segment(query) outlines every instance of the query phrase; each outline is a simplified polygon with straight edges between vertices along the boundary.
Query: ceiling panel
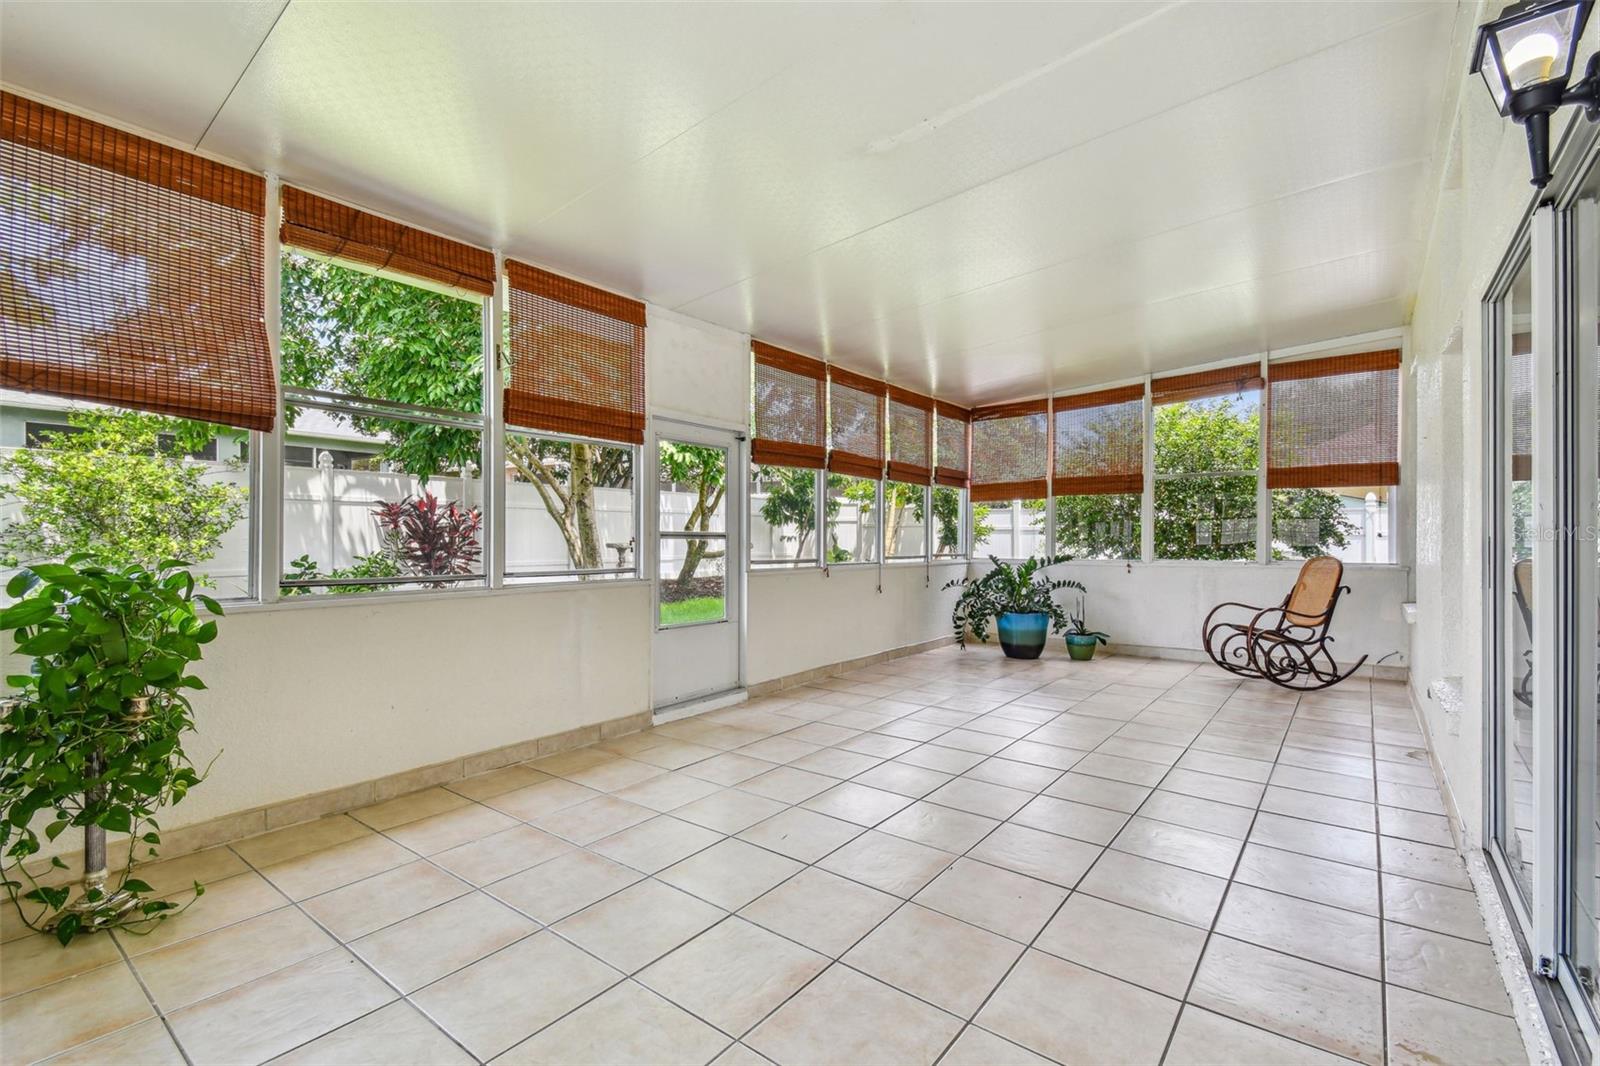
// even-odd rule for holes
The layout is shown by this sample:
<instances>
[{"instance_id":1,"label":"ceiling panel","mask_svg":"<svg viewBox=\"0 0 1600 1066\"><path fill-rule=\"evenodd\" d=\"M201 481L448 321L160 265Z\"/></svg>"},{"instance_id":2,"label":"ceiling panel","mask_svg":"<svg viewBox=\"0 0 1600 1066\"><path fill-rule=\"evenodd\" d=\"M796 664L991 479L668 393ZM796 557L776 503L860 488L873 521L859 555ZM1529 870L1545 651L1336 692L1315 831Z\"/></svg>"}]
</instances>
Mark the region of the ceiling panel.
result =
<instances>
[{"instance_id":1,"label":"ceiling panel","mask_svg":"<svg viewBox=\"0 0 1600 1066\"><path fill-rule=\"evenodd\" d=\"M0 7L0 58L7 83L194 143L257 169L700 317L965 401L1000 399L1404 323L1415 283L1418 249L1437 183L1433 150L1457 13L1450 5L1421 2L955 4L622 4L443 2L40 3L10 0Z\"/></svg>"}]
</instances>

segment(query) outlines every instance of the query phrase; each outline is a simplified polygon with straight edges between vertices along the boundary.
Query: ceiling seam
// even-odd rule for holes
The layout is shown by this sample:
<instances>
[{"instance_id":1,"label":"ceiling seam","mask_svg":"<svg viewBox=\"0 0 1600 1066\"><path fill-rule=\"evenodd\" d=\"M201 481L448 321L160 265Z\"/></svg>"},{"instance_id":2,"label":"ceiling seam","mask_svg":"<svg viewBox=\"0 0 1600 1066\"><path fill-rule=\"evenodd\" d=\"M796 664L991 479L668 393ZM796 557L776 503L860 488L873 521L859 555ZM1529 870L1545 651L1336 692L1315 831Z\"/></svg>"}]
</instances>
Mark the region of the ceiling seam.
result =
<instances>
[{"instance_id":1,"label":"ceiling seam","mask_svg":"<svg viewBox=\"0 0 1600 1066\"><path fill-rule=\"evenodd\" d=\"M239 73L202 131L193 143L193 148L198 149L221 114L281 19L293 0L283 0L282 5L253 51L245 62Z\"/></svg>"},{"instance_id":2,"label":"ceiling seam","mask_svg":"<svg viewBox=\"0 0 1600 1066\"><path fill-rule=\"evenodd\" d=\"M1408 22L1428 17L1429 11L1419 11L1358 34L1345 38L1219 87L1199 96L1191 97L1133 121L1067 146L972 185L954 191L792 257L774 263L755 272L672 305L672 309L688 314L687 308L695 303L744 284L773 268L804 261L824 251L1026 171L1114 135L1307 60L1375 35L1388 32Z\"/></svg>"}]
</instances>

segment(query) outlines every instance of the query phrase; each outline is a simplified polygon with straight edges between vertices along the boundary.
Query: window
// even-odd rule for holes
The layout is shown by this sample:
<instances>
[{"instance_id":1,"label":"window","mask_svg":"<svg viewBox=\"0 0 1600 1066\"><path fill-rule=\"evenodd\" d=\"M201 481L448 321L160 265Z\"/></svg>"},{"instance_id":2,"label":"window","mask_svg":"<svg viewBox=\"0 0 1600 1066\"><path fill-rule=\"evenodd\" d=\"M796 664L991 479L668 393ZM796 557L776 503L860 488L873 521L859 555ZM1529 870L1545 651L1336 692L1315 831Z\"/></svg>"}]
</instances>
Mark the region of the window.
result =
<instances>
[{"instance_id":1,"label":"window","mask_svg":"<svg viewBox=\"0 0 1600 1066\"><path fill-rule=\"evenodd\" d=\"M878 523L878 481L861 477L830 473L827 478L826 501L827 563L835 564L873 563L877 561L879 544Z\"/></svg>"},{"instance_id":2,"label":"window","mask_svg":"<svg viewBox=\"0 0 1600 1066\"><path fill-rule=\"evenodd\" d=\"M659 490L658 495L659 624L663 627L723 621L727 616L727 588L728 540L726 522L726 480L729 455L725 449L692 442L659 441Z\"/></svg>"},{"instance_id":3,"label":"window","mask_svg":"<svg viewBox=\"0 0 1600 1066\"><path fill-rule=\"evenodd\" d=\"M817 495L817 470L804 468L756 465L751 468L750 499L750 561L754 566L769 567L814 565L819 561L816 535Z\"/></svg>"},{"instance_id":4,"label":"window","mask_svg":"<svg viewBox=\"0 0 1600 1066\"><path fill-rule=\"evenodd\" d=\"M986 558L992 555L1007 560L1025 559L1031 556L1045 554L1046 538L1047 501L1043 498L994 501L985 503L974 502L972 506L973 540L973 558Z\"/></svg>"},{"instance_id":5,"label":"window","mask_svg":"<svg viewBox=\"0 0 1600 1066\"><path fill-rule=\"evenodd\" d=\"M883 484L883 500L885 559L890 560L924 559L928 540L927 485L885 480Z\"/></svg>"},{"instance_id":6,"label":"window","mask_svg":"<svg viewBox=\"0 0 1600 1066\"><path fill-rule=\"evenodd\" d=\"M599 442L566 440L528 433L508 432L505 438L506 578L508 582L569 579L593 580L636 576L638 564L634 464L635 448Z\"/></svg>"},{"instance_id":7,"label":"window","mask_svg":"<svg viewBox=\"0 0 1600 1066\"><path fill-rule=\"evenodd\" d=\"M1249 364L1158 379L1151 384L1154 408L1155 522L1155 556L1160 559L1254 560L1256 556L1257 488L1259 481L1261 383L1258 364Z\"/></svg>"},{"instance_id":8,"label":"window","mask_svg":"<svg viewBox=\"0 0 1600 1066\"><path fill-rule=\"evenodd\" d=\"M282 256L282 351L286 411L282 528L283 594L368 592L395 589L439 589L483 584L481 463L483 442L482 297L381 276L290 248ZM301 465L307 449L314 455L311 465ZM343 447L324 447L329 439L341 440Z\"/></svg>"},{"instance_id":9,"label":"window","mask_svg":"<svg viewBox=\"0 0 1600 1066\"><path fill-rule=\"evenodd\" d=\"M1277 559L1300 559L1320 555L1332 555L1347 563L1393 563L1396 557L1390 527L1390 503L1395 489L1391 485L1320 488L1273 489L1271 499L1273 523L1272 558Z\"/></svg>"},{"instance_id":10,"label":"window","mask_svg":"<svg viewBox=\"0 0 1600 1066\"><path fill-rule=\"evenodd\" d=\"M1145 420L1145 386L1136 385L1056 397L1053 407L1055 441L1052 484L1055 495L1055 552L1077 558L1140 559Z\"/></svg>"},{"instance_id":11,"label":"window","mask_svg":"<svg viewBox=\"0 0 1600 1066\"><path fill-rule=\"evenodd\" d=\"M942 485L938 485L931 489L934 539L934 558L960 558L966 555L964 512L966 501L966 490Z\"/></svg>"},{"instance_id":12,"label":"window","mask_svg":"<svg viewBox=\"0 0 1600 1066\"><path fill-rule=\"evenodd\" d=\"M1141 528L1142 494L1115 493L1107 494L1056 496L1055 531L1057 553L1079 559L1138 560L1141 556Z\"/></svg>"}]
</instances>

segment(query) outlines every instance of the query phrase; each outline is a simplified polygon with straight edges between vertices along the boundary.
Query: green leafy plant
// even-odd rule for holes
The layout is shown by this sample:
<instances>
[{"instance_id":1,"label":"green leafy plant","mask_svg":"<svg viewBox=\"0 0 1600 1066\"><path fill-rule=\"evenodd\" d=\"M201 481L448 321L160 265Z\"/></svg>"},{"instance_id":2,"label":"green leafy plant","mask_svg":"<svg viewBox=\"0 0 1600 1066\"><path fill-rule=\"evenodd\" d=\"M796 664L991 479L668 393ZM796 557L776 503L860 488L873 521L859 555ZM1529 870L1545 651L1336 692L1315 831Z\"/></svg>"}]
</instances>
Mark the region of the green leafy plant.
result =
<instances>
[{"instance_id":1,"label":"green leafy plant","mask_svg":"<svg viewBox=\"0 0 1600 1066\"><path fill-rule=\"evenodd\" d=\"M1100 631L1088 630L1086 622L1086 588L1080 584L1074 583L1074 587L1079 591L1076 610L1069 613L1069 622L1066 632L1066 636L1093 637L1099 645L1106 645L1109 639L1109 634Z\"/></svg>"},{"instance_id":2,"label":"green leafy plant","mask_svg":"<svg viewBox=\"0 0 1600 1066\"><path fill-rule=\"evenodd\" d=\"M0 744L0 854L4 855L6 891L30 927L51 930L64 945L78 934L116 926L141 931L188 905L150 897L152 888L132 876L136 863L154 857L161 840L155 811L179 802L203 777L184 754L181 737L195 728L188 692L206 687L189 669L217 634L217 622L200 618L199 607L221 616L219 604L196 591L196 580L182 562L168 560L155 567L106 568L81 553L60 564L39 564L19 572L6 587L16 602L0 613L0 631L14 631L16 653L32 658L31 673L6 678L17 694L4 702L4 736ZM103 832L127 834L130 845L126 862L102 885L85 884L84 894L69 906L70 887L40 883L27 864L43 847L35 820L46 818L42 836L51 842L69 828L83 828L103 845ZM57 856L48 868L66 869ZM204 891L197 882L190 902Z\"/></svg>"},{"instance_id":3,"label":"green leafy plant","mask_svg":"<svg viewBox=\"0 0 1600 1066\"><path fill-rule=\"evenodd\" d=\"M966 634L969 629L980 642L987 642L990 622L1003 613L1046 613L1050 618L1052 632L1065 632L1071 623L1052 595L1063 588L1086 592L1086 588L1076 580L1050 577L1043 571L1069 559L1061 556L1033 557L1016 564L1010 564L990 555L992 569L979 576L953 579L944 586L945 590L957 588L962 590L952 610L952 627L958 645L966 648Z\"/></svg>"}]
</instances>

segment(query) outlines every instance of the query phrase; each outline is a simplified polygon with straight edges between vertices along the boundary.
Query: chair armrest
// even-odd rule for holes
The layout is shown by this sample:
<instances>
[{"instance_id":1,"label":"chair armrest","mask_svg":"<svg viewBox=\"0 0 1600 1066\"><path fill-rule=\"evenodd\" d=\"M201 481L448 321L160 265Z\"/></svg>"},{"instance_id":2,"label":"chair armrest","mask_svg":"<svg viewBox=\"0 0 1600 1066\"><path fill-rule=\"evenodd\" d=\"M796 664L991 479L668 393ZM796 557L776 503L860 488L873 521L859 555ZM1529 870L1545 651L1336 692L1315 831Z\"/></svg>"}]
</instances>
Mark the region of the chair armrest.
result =
<instances>
[{"instance_id":1,"label":"chair armrest","mask_svg":"<svg viewBox=\"0 0 1600 1066\"><path fill-rule=\"evenodd\" d=\"M1253 615L1258 614L1264 609L1260 606L1233 601L1218 603L1208 614L1202 626L1202 632L1209 631L1212 627L1212 619L1217 613L1225 608L1239 608L1249 612Z\"/></svg>"}]
</instances>

